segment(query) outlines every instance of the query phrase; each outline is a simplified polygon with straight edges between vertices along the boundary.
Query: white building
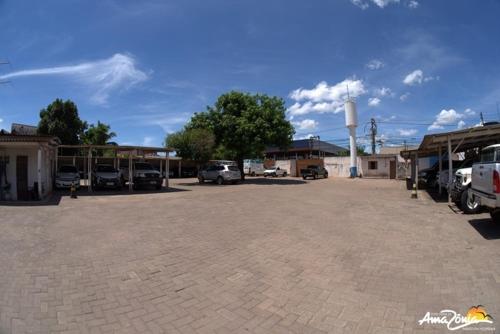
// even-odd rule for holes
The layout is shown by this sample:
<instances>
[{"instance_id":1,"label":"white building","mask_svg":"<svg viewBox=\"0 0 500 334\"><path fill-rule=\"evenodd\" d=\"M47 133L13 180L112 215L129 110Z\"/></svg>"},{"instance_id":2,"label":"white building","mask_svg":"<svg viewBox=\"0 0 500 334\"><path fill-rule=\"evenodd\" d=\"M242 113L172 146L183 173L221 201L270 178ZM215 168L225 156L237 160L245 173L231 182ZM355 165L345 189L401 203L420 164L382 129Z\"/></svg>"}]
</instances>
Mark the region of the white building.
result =
<instances>
[{"instance_id":1,"label":"white building","mask_svg":"<svg viewBox=\"0 0 500 334\"><path fill-rule=\"evenodd\" d=\"M39 135L36 134L36 128L28 126L13 124L11 134L4 130L0 131L0 200L15 200L26 201L46 198L52 191L57 145L60 144L58 137Z\"/></svg>"}]
</instances>

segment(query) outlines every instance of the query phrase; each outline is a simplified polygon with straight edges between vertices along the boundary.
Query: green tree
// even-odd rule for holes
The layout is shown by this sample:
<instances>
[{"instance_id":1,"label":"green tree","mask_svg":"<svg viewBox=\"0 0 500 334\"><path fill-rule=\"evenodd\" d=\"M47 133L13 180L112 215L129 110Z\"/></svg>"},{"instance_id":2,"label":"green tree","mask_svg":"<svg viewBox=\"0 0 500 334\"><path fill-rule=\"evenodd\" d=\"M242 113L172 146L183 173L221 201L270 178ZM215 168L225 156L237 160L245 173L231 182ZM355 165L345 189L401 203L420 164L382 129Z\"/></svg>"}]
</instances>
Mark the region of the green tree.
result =
<instances>
[{"instance_id":1,"label":"green tree","mask_svg":"<svg viewBox=\"0 0 500 334\"><path fill-rule=\"evenodd\" d=\"M76 104L69 100L64 101L60 99L56 99L56 100L40 111L40 120L38 126L38 132L41 134L56 136L60 139L62 144L71 145L75 145L79 144L82 135L87 126L86 122L82 121L79 116Z\"/></svg>"},{"instance_id":2,"label":"green tree","mask_svg":"<svg viewBox=\"0 0 500 334\"><path fill-rule=\"evenodd\" d=\"M201 128L195 128L191 129L184 129L175 133L170 134L166 137L165 146L175 148L177 154L184 159L192 160L200 164L204 163L211 159L215 148L215 137L210 130Z\"/></svg>"},{"instance_id":3,"label":"green tree","mask_svg":"<svg viewBox=\"0 0 500 334\"><path fill-rule=\"evenodd\" d=\"M264 94L252 94L232 91L220 96L212 107L208 107L206 112L196 113L185 128L190 129L201 128L211 130L215 136L215 143L217 147L217 152L224 152L226 159L236 160L243 176L243 158L261 157L266 147L271 145L286 149L291 143L295 129L286 118L286 110L284 100L278 97L271 97Z\"/></svg>"},{"instance_id":4,"label":"green tree","mask_svg":"<svg viewBox=\"0 0 500 334\"><path fill-rule=\"evenodd\" d=\"M109 143L112 138L116 137L116 133L111 131L110 125L105 124L98 121L97 125L91 124L88 128L83 134L82 139L83 144L94 145L105 145Z\"/></svg>"}]
</instances>

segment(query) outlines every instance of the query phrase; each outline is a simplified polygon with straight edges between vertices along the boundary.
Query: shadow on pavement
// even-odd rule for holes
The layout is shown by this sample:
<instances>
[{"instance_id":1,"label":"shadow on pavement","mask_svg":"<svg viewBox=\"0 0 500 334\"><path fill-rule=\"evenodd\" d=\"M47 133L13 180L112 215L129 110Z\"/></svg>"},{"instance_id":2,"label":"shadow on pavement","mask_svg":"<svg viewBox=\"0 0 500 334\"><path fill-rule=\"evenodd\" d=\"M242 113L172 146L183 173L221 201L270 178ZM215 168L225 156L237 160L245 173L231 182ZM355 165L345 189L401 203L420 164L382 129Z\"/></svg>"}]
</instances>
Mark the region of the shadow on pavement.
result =
<instances>
[{"instance_id":1,"label":"shadow on pavement","mask_svg":"<svg viewBox=\"0 0 500 334\"><path fill-rule=\"evenodd\" d=\"M238 184L235 184L235 186L244 184L261 185L294 185L305 184L308 182L301 180L289 178L268 178L250 177L246 177L244 181ZM197 180L192 182L178 183L178 185L183 186L214 186L215 183L207 181L201 185ZM232 185L228 183L224 185Z\"/></svg>"},{"instance_id":2,"label":"shadow on pavement","mask_svg":"<svg viewBox=\"0 0 500 334\"><path fill-rule=\"evenodd\" d=\"M500 239L500 224L498 224L494 223L491 219L471 219L473 220L469 220L469 224L485 239L488 240L493 240Z\"/></svg>"},{"instance_id":3,"label":"shadow on pavement","mask_svg":"<svg viewBox=\"0 0 500 334\"><path fill-rule=\"evenodd\" d=\"M159 190L153 189L143 189L133 190L131 193L126 187L121 190L96 190L89 193L87 187L83 186L76 193L77 197L98 196L115 196L138 195L142 195L164 193L173 193L178 192L189 191L191 190L170 187ZM52 205L57 206L63 197L70 197L70 190L56 190L48 199L41 201L0 201L0 206L50 206Z\"/></svg>"}]
</instances>

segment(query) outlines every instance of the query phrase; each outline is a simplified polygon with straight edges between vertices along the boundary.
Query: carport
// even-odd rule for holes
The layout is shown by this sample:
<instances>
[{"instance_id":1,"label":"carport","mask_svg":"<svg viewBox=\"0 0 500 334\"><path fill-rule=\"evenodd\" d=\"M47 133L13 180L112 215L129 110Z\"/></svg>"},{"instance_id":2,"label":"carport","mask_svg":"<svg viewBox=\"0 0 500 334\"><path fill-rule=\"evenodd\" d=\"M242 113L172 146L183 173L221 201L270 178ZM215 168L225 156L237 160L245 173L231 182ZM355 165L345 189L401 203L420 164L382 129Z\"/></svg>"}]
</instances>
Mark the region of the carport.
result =
<instances>
[{"instance_id":1,"label":"carport","mask_svg":"<svg viewBox=\"0 0 500 334\"><path fill-rule=\"evenodd\" d=\"M413 182L418 186L418 159L430 156L438 156L439 172L442 172L442 158L443 154L448 153L448 181L450 185L453 179L452 154L472 149L481 149L489 145L495 144L500 142L500 124L493 124L454 131L434 134L425 135L418 149L401 151L401 156L406 159L411 159L411 174ZM451 196L448 191L448 203L451 204ZM439 193L442 194L442 187L439 183Z\"/></svg>"},{"instance_id":2,"label":"carport","mask_svg":"<svg viewBox=\"0 0 500 334\"><path fill-rule=\"evenodd\" d=\"M119 170L122 162L127 160L129 181L128 188L131 193L133 190L133 167L133 162L138 160L150 162L154 165L159 164L159 170L161 175L165 170L165 186L169 187L169 153L175 151L172 148L160 147L128 146L130 145L59 145L56 151L55 168L56 172L58 169L58 165L61 161L70 162L80 170L83 171L84 178L89 192L93 192L92 185L92 173L93 165L99 162L106 162L112 164L114 168ZM103 154L95 154L99 152Z\"/></svg>"}]
</instances>

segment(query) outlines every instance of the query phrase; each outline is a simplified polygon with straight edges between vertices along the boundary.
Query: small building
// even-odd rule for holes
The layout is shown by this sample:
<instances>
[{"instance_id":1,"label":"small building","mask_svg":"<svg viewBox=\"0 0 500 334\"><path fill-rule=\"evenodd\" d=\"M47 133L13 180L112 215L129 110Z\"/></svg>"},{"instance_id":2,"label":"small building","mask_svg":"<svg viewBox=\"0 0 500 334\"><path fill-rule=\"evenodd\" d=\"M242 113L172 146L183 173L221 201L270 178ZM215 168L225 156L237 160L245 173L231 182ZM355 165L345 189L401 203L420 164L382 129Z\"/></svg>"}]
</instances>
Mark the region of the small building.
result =
<instances>
[{"instance_id":1,"label":"small building","mask_svg":"<svg viewBox=\"0 0 500 334\"><path fill-rule=\"evenodd\" d=\"M293 159L297 160L302 159L318 159L328 157L348 155L349 150L345 148L323 141L311 138L309 139L294 140L289 148L285 150L281 149L278 147L268 147L265 152L265 156L267 159L280 160L284 160Z\"/></svg>"},{"instance_id":2,"label":"small building","mask_svg":"<svg viewBox=\"0 0 500 334\"><path fill-rule=\"evenodd\" d=\"M35 127L19 124L13 124L10 134L4 130L0 131L0 200L15 200L26 201L30 200L43 199L49 196L52 191L55 164L56 148L60 143L58 138L52 136L38 135Z\"/></svg>"}]
</instances>

